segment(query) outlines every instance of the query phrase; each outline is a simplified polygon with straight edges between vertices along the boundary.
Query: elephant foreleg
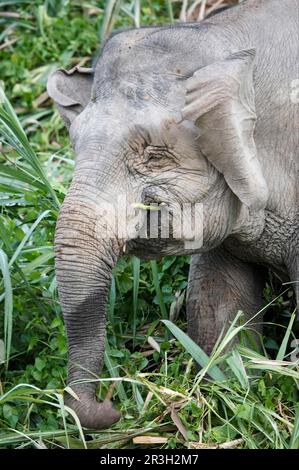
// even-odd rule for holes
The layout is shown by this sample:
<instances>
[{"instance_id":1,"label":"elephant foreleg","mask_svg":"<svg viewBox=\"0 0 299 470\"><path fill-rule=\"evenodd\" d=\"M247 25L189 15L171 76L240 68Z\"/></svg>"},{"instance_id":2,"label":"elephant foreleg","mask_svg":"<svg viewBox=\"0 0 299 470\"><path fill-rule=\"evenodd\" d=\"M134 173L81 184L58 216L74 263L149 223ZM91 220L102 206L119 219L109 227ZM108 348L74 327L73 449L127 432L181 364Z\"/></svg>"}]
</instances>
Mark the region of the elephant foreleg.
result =
<instances>
[{"instance_id":1,"label":"elephant foreleg","mask_svg":"<svg viewBox=\"0 0 299 470\"><path fill-rule=\"evenodd\" d=\"M294 243L295 247L292 253L291 254L290 259L288 263L288 269L291 283L292 283L295 292L297 304L297 319L299 319L299 250L299 246L298 235Z\"/></svg>"},{"instance_id":2,"label":"elephant foreleg","mask_svg":"<svg viewBox=\"0 0 299 470\"><path fill-rule=\"evenodd\" d=\"M227 329L239 310L243 311L247 318L251 317L262 308L262 297L263 277L258 267L241 261L230 254L221 246L209 252L192 257L189 275L187 302L188 335L209 355L223 328Z\"/></svg>"}]
</instances>

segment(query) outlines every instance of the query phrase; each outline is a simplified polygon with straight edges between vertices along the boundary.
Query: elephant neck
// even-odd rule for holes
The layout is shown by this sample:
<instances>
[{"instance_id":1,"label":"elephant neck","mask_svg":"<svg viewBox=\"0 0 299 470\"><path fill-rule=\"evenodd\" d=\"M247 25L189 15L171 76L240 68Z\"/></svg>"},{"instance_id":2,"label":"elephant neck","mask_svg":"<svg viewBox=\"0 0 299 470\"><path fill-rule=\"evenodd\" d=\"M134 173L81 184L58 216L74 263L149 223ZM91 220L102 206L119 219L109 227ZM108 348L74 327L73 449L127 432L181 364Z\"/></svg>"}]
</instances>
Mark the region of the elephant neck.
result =
<instances>
[{"instance_id":1,"label":"elephant neck","mask_svg":"<svg viewBox=\"0 0 299 470\"><path fill-rule=\"evenodd\" d=\"M263 231L265 227L265 221L266 215L264 210L256 211L252 211L245 205L241 203L239 212L235 221L231 234L234 238L243 243L249 243L254 242L260 238Z\"/></svg>"},{"instance_id":2,"label":"elephant neck","mask_svg":"<svg viewBox=\"0 0 299 470\"><path fill-rule=\"evenodd\" d=\"M289 246L291 245L290 238L292 235L290 228L292 223L292 218L283 219L272 211L266 210L251 214L247 207L242 208L240 216L234 228L234 232L225 240L225 247L232 253L244 261L262 264L269 266L283 279L287 279L288 271L290 271L290 259Z\"/></svg>"}]
</instances>

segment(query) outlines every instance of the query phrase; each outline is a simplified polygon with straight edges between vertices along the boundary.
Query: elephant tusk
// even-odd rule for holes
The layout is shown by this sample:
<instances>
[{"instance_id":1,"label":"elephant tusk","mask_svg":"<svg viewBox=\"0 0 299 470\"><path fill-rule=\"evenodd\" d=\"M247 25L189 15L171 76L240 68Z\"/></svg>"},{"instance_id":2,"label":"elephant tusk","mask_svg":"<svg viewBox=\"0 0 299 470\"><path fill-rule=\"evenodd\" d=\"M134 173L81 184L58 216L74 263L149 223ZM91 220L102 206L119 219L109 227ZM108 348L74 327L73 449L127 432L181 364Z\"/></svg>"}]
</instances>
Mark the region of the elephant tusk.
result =
<instances>
[{"instance_id":1,"label":"elephant tusk","mask_svg":"<svg viewBox=\"0 0 299 470\"><path fill-rule=\"evenodd\" d=\"M141 203L131 203L132 207L136 209L146 210L155 211L159 211L161 210L161 206L165 206L167 204L163 203L162 203L158 206L149 205L145 205Z\"/></svg>"}]
</instances>

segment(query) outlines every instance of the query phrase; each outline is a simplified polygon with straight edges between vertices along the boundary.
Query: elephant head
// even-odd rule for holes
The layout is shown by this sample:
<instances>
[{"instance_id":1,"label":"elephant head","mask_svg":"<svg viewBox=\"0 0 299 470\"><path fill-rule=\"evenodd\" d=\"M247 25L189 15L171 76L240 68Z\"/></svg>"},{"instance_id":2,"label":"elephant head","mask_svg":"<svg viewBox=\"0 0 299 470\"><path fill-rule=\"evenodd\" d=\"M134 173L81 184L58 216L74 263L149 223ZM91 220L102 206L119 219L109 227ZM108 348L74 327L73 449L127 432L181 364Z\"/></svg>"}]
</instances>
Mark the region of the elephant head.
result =
<instances>
[{"instance_id":1,"label":"elephant head","mask_svg":"<svg viewBox=\"0 0 299 470\"><path fill-rule=\"evenodd\" d=\"M113 409L109 402L98 403L95 398L95 382L101 370L103 360L105 329L105 309L112 272L118 258L125 251L152 257L164 254L193 252L192 247L187 248L184 233L174 238L173 229L168 239L140 237L134 228L136 214L129 210L125 221L120 223L121 214L115 210L120 194L126 197L124 210L135 204L162 204L173 217L174 208L183 204L199 204L202 209L202 243L195 251L208 250L218 245L237 229L240 212L244 209L258 212L266 205L267 189L257 157L253 135L255 121L253 75L254 51L244 50L218 57L206 55L193 57L167 39L167 30L149 30L145 29L118 34L107 41L94 69L75 68L70 71L60 70L50 76L47 91L55 101L68 128L76 156L75 173L57 223L55 244L58 288L67 331L69 347L69 383L78 396L79 400L69 397L68 402L75 410L84 426L97 429L109 426L119 418L119 413Z\"/></svg>"}]
</instances>

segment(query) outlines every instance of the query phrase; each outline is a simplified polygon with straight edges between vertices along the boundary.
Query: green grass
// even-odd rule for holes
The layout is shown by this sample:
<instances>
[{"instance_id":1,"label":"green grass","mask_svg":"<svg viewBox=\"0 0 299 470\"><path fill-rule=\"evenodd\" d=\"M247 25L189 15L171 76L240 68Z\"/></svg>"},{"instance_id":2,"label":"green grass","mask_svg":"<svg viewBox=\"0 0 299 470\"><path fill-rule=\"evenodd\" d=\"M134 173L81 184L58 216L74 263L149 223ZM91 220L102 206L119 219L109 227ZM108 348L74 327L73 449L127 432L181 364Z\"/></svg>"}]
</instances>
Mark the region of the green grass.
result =
<instances>
[{"instance_id":1,"label":"green grass","mask_svg":"<svg viewBox=\"0 0 299 470\"><path fill-rule=\"evenodd\" d=\"M67 134L57 113L44 93L48 74L57 66L71 67L77 63L89 64L96 53L100 38L106 37L113 28L168 22L179 16L182 3L159 0L134 2L114 1L104 2L91 0L87 2L33 1L2 1L0 9L17 13L19 17L0 17L1 98L0 113L0 269L0 447L70 448L135 447L134 436L159 437L158 447L172 448L189 447L299 448L298 364L290 361L290 342L294 335L294 295L291 289L284 292L276 278L269 277L264 293L267 314L262 352L247 346L252 329L238 312L228 332L220 338L209 358L185 333L186 325L184 302L189 263L189 257L171 257L149 262L125 257L120 260L114 274L109 297L107 335L104 371L98 381L98 396L103 399L108 393L122 412L122 420L110 430L98 432L83 431L75 414L63 404L66 382L67 345L55 281L53 242L56 218L71 179L74 164ZM227 346L237 335L241 341L228 352ZM261 312L253 321L262 321Z\"/></svg>"}]
</instances>

